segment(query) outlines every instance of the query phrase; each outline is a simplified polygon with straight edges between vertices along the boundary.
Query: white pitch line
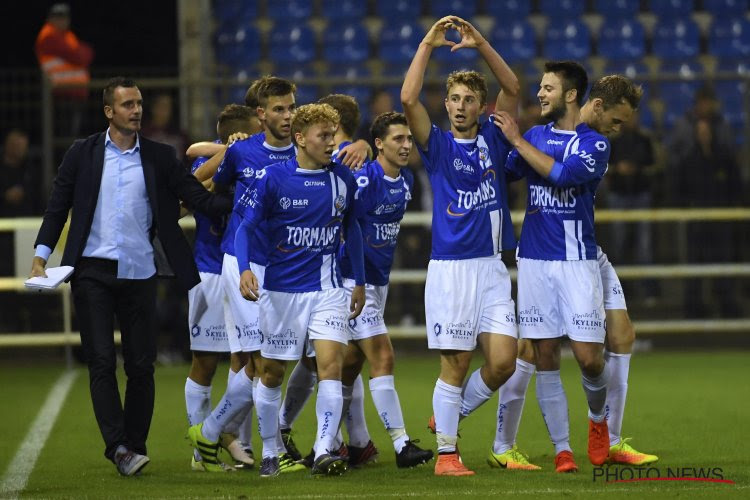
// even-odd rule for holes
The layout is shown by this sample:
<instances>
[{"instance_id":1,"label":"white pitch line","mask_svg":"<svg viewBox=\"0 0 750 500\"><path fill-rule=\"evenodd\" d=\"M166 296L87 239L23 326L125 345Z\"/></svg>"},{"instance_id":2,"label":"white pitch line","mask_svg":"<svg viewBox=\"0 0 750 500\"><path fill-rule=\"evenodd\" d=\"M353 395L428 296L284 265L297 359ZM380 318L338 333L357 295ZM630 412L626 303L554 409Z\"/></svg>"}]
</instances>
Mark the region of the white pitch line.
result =
<instances>
[{"instance_id":1,"label":"white pitch line","mask_svg":"<svg viewBox=\"0 0 750 500\"><path fill-rule=\"evenodd\" d=\"M9 464L0 484L0 497L7 497L16 498L26 486L28 479L43 448L65 400L78 373L78 370L66 370L59 378L51 389L44 404L40 410L15 455Z\"/></svg>"}]
</instances>

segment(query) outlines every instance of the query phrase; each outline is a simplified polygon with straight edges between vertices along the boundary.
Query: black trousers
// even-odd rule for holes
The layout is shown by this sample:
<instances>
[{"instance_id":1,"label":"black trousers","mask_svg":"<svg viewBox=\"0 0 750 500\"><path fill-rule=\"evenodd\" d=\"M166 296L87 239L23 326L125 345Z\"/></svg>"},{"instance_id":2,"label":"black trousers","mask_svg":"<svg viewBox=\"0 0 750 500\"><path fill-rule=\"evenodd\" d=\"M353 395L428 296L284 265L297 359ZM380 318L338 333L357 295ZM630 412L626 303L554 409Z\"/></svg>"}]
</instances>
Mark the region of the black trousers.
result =
<instances>
[{"instance_id":1,"label":"black trousers","mask_svg":"<svg viewBox=\"0 0 750 500\"><path fill-rule=\"evenodd\" d=\"M91 258L81 258L74 273L71 284L83 350L88 364L91 397L97 422L106 446L104 455L112 461L118 445L125 445L137 453L146 454L146 442L154 408L154 363L156 355L155 322L156 278L134 280L117 278L117 261ZM116 375L116 356L114 338L114 319L116 315L120 325L124 366L127 379L124 406L121 400Z\"/></svg>"}]
</instances>

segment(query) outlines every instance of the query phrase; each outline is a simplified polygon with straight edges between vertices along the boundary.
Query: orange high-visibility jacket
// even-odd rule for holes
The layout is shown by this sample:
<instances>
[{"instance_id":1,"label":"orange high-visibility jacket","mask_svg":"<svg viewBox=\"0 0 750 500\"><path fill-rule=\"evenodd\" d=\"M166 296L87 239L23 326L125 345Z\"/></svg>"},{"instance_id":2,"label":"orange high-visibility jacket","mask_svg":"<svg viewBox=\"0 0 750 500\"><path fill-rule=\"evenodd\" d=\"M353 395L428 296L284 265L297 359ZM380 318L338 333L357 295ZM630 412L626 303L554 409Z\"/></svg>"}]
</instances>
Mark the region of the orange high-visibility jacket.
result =
<instances>
[{"instance_id":1,"label":"orange high-visibility jacket","mask_svg":"<svg viewBox=\"0 0 750 500\"><path fill-rule=\"evenodd\" d=\"M40 31L36 40L35 49L41 68L51 81L55 94L85 99L88 94L87 86L90 80L88 68L93 58L93 49L87 44L80 41L71 30L63 31L58 30L51 23L46 23ZM79 85L79 88L57 88L68 85Z\"/></svg>"}]
</instances>

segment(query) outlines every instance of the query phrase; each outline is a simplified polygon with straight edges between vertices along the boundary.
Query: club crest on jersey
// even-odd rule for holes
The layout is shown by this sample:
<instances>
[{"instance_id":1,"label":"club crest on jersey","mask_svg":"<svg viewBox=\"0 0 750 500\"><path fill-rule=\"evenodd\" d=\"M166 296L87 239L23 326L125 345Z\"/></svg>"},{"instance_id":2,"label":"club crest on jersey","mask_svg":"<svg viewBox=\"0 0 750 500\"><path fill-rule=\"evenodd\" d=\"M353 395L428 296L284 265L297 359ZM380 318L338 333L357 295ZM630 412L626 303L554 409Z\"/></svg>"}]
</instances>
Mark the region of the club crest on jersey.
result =
<instances>
[{"instance_id":1,"label":"club crest on jersey","mask_svg":"<svg viewBox=\"0 0 750 500\"><path fill-rule=\"evenodd\" d=\"M291 206L292 202L289 198L285 197L282 197L279 201L281 208L284 210L288 209Z\"/></svg>"},{"instance_id":2,"label":"club crest on jersey","mask_svg":"<svg viewBox=\"0 0 750 500\"><path fill-rule=\"evenodd\" d=\"M595 146L598 151L605 151L607 147L605 142L603 141L597 141L595 144Z\"/></svg>"},{"instance_id":3,"label":"club crest on jersey","mask_svg":"<svg viewBox=\"0 0 750 500\"><path fill-rule=\"evenodd\" d=\"M243 174L245 178L252 178L255 176L255 172L251 167L247 167L243 169Z\"/></svg>"},{"instance_id":4,"label":"club crest on jersey","mask_svg":"<svg viewBox=\"0 0 750 500\"><path fill-rule=\"evenodd\" d=\"M489 157L489 152L487 148L485 147L479 147L479 158L482 163L486 162Z\"/></svg>"},{"instance_id":5,"label":"club crest on jersey","mask_svg":"<svg viewBox=\"0 0 750 500\"><path fill-rule=\"evenodd\" d=\"M456 170L460 172L462 171L466 173L473 174L474 170L473 166L465 164L460 158L455 158L453 161L453 165Z\"/></svg>"},{"instance_id":6,"label":"club crest on jersey","mask_svg":"<svg viewBox=\"0 0 750 500\"><path fill-rule=\"evenodd\" d=\"M340 195L335 198L334 205L335 209L340 212L343 211L346 206L346 201L344 195Z\"/></svg>"}]
</instances>

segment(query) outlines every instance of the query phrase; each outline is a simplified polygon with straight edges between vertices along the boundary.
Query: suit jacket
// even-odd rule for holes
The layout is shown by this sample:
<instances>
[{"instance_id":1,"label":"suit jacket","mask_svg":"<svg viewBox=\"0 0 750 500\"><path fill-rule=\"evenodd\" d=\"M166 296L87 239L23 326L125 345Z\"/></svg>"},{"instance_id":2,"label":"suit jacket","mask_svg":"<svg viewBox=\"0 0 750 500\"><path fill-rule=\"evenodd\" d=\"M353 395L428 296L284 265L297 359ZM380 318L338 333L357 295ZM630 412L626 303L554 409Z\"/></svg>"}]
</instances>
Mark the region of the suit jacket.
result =
<instances>
[{"instance_id":1,"label":"suit jacket","mask_svg":"<svg viewBox=\"0 0 750 500\"><path fill-rule=\"evenodd\" d=\"M179 199L183 200L193 207L209 215L223 215L232 211L232 200L226 197L214 195L206 190L177 160L174 148L139 136L141 161L152 215L152 224L150 236L153 246L158 276L173 275L188 289L199 283L200 279L189 244L178 224L180 210ZM42 244L54 249L71 209L72 217L61 265L77 266L87 242L99 194L105 154L104 150L105 132L75 142L66 153L59 168L35 245Z\"/></svg>"}]
</instances>

